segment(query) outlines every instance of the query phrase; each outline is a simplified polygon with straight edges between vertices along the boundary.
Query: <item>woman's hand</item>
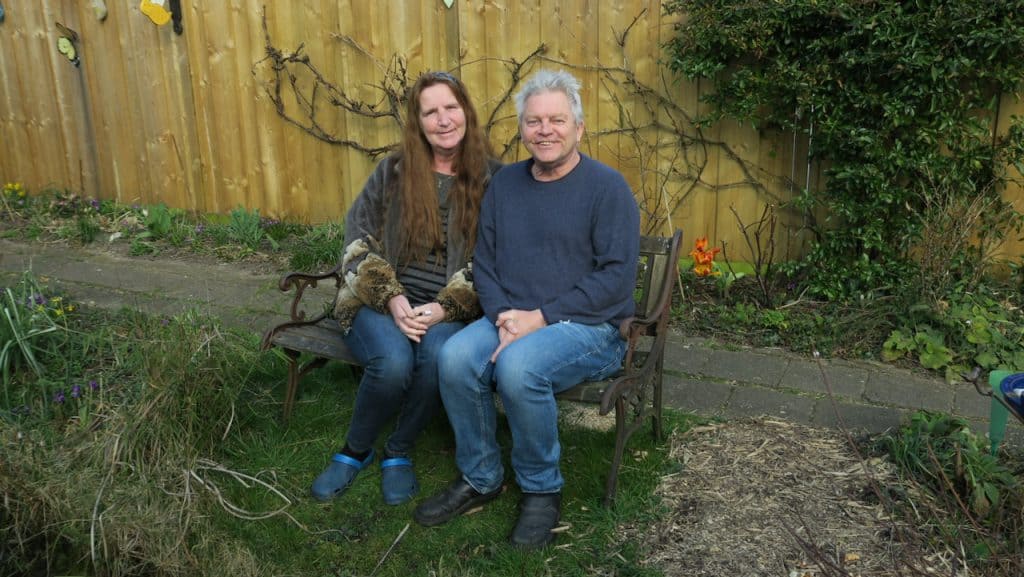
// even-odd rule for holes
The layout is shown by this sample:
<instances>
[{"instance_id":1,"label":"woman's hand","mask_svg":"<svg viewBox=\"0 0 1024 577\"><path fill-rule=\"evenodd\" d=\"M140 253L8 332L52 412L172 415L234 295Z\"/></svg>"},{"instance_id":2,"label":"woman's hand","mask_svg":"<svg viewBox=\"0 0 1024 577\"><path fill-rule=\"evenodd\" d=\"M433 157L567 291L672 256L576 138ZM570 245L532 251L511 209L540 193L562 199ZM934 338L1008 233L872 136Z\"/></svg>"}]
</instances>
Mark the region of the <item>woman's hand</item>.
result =
<instances>
[{"instance_id":1,"label":"woman's hand","mask_svg":"<svg viewBox=\"0 0 1024 577\"><path fill-rule=\"evenodd\" d=\"M412 307L405 295L398 295L388 300L388 308L394 322L401 332L414 342L420 342L420 337L425 334L428 327L416 317Z\"/></svg>"},{"instance_id":2,"label":"woman's hand","mask_svg":"<svg viewBox=\"0 0 1024 577\"><path fill-rule=\"evenodd\" d=\"M413 316L428 327L435 325L445 319L445 311L438 302L431 302L412 309Z\"/></svg>"},{"instance_id":3,"label":"woman's hand","mask_svg":"<svg viewBox=\"0 0 1024 577\"><path fill-rule=\"evenodd\" d=\"M419 343L421 338L431 326L444 320L445 313L441 306L435 302L429 303L413 308L405 295L397 295L388 301L388 308L395 323L401 332L414 342Z\"/></svg>"}]
</instances>

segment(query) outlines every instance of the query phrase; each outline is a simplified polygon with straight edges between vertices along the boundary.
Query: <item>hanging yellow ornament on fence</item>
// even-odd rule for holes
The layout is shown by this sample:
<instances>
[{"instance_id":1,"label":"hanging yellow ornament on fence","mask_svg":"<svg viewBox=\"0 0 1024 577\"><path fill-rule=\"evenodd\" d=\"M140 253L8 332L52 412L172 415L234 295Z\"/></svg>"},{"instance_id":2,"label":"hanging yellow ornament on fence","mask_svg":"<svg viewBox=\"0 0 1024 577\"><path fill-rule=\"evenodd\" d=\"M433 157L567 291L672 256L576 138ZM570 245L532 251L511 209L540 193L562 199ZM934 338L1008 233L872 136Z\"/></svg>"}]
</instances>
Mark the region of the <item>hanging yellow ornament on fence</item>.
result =
<instances>
[{"instance_id":1,"label":"hanging yellow ornament on fence","mask_svg":"<svg viewBox=\"0 0 1024 577\"><path fill-rule=\"evenodd\" d=\"M171 20L171 12L166 8L167 0L141 0L140 10L156 24L160 26L165 25Z\"/></svg>"}]
</instances>

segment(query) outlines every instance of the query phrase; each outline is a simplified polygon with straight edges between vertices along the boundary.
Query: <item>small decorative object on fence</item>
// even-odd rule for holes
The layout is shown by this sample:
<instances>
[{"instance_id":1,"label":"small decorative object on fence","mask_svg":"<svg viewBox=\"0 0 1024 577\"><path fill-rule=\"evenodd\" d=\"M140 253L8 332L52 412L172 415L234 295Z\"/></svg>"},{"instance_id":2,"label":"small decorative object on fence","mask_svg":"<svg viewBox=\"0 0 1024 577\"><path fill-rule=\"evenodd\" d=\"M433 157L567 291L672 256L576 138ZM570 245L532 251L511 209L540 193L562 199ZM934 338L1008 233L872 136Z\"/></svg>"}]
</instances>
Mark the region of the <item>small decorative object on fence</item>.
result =
<instances>
[{"instance_id":1,"label":"small decorative object on fence","mask_svg":"<svg viewBox=\"0 0 1024 577\"><path fill-rule=\"evenodd\" d=\"M91 0L91 5L93 9L95 15L98 20L102 22L106 19L108 12L105 0Z\"/></svg>"},{"instance_id":2,"label":"small decorative object on fence","mask_svg":"<svg viewBox=\"0 0 1024 577\"><path fill-rule=\"evenodd\" d=\"M141 0L140 9L154 24L161 26L166 25L171 19L171 12L166 8L167 0Z\"/></svg>"},{"instance_id":3,"label":"small decorative object on fence","mask_svg":"<svg viewBox=\"0 0 1024 577\"><path fill-rule=\"evenodd\" d=\"M180 0L169 0L169 6L173 23L173 30L177 35L181 35L183 31L182 23L182 12L180 2Z\"/></svg>"},{"instance_id":4,"label":"small decorative object on fence","mask_svg":"<svg viewBox=\"0 0 1024 577\"><path fill-rule=\"evenodd\" d=\"M79 38L77 33L73 30L65 26L59 22L54 22L59 31L59 36L57 42L58 51L66 57L76 68L80 66L81 62L78 52L77 43Z\"/></svg>"},{"instance_id":5,"label":"small decorative object on fence","mask_svg":"<svg viewBox=\"0 0 1024 577\"><path fill-rule=\"evenodd\" d=\"M0 23L4 23L3 22L5 18L5 11L3 7L2 3L0 3Z\"/></svg>"}]
</instances>

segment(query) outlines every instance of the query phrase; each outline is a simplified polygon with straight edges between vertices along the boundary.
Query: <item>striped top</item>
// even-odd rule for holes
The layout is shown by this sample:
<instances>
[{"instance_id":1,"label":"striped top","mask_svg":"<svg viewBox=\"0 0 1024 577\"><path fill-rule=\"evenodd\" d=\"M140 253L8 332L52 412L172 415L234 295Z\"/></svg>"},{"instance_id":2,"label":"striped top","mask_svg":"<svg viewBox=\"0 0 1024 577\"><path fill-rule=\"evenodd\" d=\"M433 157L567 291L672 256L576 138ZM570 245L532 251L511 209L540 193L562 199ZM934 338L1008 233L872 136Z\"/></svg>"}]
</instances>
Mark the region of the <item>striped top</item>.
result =
<instances>
[{"instance_id":1,"label":"striped top","mask_svg":"<svg viewBox=\"0 0 1024 577\"><path fill-rule=\"evenodd\" d=\"M405 289L405 294L412 306L418 306L435 301L438 294L447 284L446 272L447 268L447 248L446 244L439 250L427 254L423 262L405 263L399 266L397 271L398 279ZM447 238L448 218L450 213L448 199L454 176L435 173L437 184L442 230L442 238Z\"/></svg>"}]
</instances>

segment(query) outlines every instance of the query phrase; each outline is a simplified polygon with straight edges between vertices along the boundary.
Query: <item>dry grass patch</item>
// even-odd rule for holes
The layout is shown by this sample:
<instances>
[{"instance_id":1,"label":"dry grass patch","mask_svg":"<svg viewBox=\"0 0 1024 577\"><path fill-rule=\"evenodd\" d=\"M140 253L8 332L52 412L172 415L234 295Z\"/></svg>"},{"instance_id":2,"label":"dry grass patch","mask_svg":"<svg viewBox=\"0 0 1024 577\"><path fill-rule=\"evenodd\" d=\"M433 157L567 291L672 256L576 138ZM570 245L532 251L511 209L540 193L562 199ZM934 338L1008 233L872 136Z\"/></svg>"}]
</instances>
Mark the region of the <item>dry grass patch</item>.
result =
<instances>
[{"instance_id":1,"label":"dry grass patch","mask_svg":"<svg viewBox=\"0 0 1024 577\"><path fill-rule=\"evenodd\" d=\"M679 472L664 477L657 490L670 512L653 526L627 527L627 535L640 537L647 551L647 562L663 570L667 576L707 577L736 576L818 577L824 575L876 576L909 575L935 572L944 575L964 575L951 567L952 554L925 552L916 531L894 517L880 504L873 487L887 487L898 482L892 464L880 459L861 460L841 432L767 419L754 419L696 427L670 439L671 457L683 465Z\"/></svg>"}]
</instances>

